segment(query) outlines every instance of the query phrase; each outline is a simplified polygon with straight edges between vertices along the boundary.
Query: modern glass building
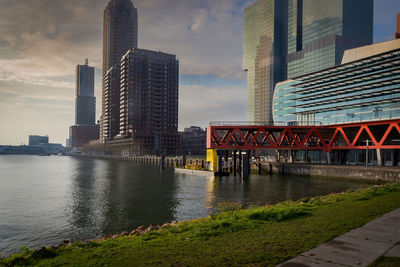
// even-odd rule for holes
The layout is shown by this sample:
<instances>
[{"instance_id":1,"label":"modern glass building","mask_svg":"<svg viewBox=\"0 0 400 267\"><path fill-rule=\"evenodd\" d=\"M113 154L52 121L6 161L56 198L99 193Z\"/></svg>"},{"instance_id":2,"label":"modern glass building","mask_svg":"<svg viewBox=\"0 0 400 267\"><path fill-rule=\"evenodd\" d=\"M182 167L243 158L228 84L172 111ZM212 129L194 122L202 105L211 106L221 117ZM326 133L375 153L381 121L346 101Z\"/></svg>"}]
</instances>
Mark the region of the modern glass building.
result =
<instances>
[{"instance_id":1,"label":"modern glass building","mask_svg":"<svg viewBox=\"0 0 400 267\"><path fill-rule=\"evenodd\" d=\"M288 0L260 0L244 10L244 29L243 52L243 69L247 72L248 94L248 108L247 116L249 121L255 121L272 122L272 104L273 90L276 83L281 81L286 80L287 31L287 22Z\"/></svg>"},{"instance_id":2,"label":"modern glass building","mask_svg":"<svg viewBox=\"0 0 400 267\"><path fill-rule=\"evenodd\" d=\"M387 42L381 43L345 51L342 64L338 66L329 68L302 76L277 84L274 96L274 120L276 124L291 125L325 125L380 120L400 119L400 39Z\"/></svg>"},{"instance_id":3,"label":"modern glass building","mask_svg":"<svg viewBox=\"0 0 400 267\"><path fill-rule=\"evenodd\" d=\"M248 96L247 113L248 121L272 122L272 101L274 88L277 82L314 72L340 64L345 50L371 44L373 40L373 0L261 0L245 9L244 14L243 70L247 71Z\"/></svg>"},{"instance_id":4,"label":"modern glass building","mask_svg":"<svg viewBox=\"0 0 400 267\"><path fill-rule=\"evenodd\" d=\"M372 44L373 40L373 12L374 0L289 0L288 33L288 78L292 78L300 76L340 64L345 50L367 45Z\"/></svg>"}]
</instances>

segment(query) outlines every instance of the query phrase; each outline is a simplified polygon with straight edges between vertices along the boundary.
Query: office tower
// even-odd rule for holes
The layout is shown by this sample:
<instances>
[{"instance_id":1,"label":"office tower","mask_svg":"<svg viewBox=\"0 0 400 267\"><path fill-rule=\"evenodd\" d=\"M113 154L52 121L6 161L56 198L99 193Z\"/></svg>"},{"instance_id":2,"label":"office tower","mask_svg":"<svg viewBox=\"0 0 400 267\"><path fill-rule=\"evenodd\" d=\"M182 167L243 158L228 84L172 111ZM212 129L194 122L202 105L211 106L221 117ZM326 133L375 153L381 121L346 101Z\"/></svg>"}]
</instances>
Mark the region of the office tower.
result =
<instances>
[{"instance_id":1,"label":"office tower","mask_svg":"<svg viewBox=\"0 0 400 267\"><path fill-rule=\"evenodd\" d=\"M120 108L120 138L131 138L140 142L147 153L174 153L178 147L179 143L178 128L178 103L179 63L174 55L142 49L130 49L123 57L121 61Z\"/></svg>"},{"instance_id":2,"label":"office tower","mask_svg":"<svg viewBox=\"0 0 400 267\"><path fill-rule=\"evenodd\" d=\"M103 80L104 91L102 104L103 104L102 131L102 137L106 140L112 140L112 138L119 134L120 122L120 69L119 65L115 65L109 69L107 73L104 75Z\"/></svg>"},{"instance_id":3,"label":"office tower","mask_svg":"<svg viewBox=\"0 0 400 267\"><path fill-rule=\"evenodd\" d=\"M78 65L76 68L76 99L75 122L76 125L95 125L96 99L94 96L94 68L88 66L88 61L86 58L85 65Z\"/></svg>"},{"instance_id":4,"label":"office tower","mask_svg":"<svg viewBox=\"0 0 400 267\"><path fill-rule=\"evenodd\" d=\"M288 78L290 79L340 64L345 50L367 45L372 44L373 40L373 0L289 0L288 29Z\"/></svg>"},{"instance_id":5,"label":"office tower","mask_svg":"<svg viewBox=\"0 0 400 267\"><path fill-rule=\"evenodd\" d=\"M138 48L138 27L137 10L133 5L132 0L110 0L104 12L103 37L103 76L112 66L120 64L121 57L131 48Z\"/></svg>"},{"instance_id":6,"label":"office tower","mask_svg":"<svg viewBox=\"0 0 400 267\"><path fill-rule=\"evenodd\" d=\"M88 65L88 59L85 60L85 65L78 65L76 68L76 100L75 121L75 125L69 127L69 143L71 147L79 148L91 141L99 139L99 125L96 125L96 99L94 96L94 76L95 68Z\"/></svg>"},{"instance_id":7,"label":"office tower","mask_svg":"<svg viewBox=\"0 0 400 267\"><path fill-rule=\"evenodd\" d=\"M248 121L272 122L272 96L276 83L282 81L317 71L340 64L345 50L370 44L373 40L373 0L260 0L246 9L244 13L244 68L247 72L248 92Z\"/></svg>"},{"instance_id":8,"label":"office tower","mask_svg":"<svg viewBox=\"0 0 400 267\"><path fill-rule=\"evenodd\" d=\"M272 106L273 90L276 83L286 79L287 31L287 24L288 0L261 0L245 9L244 15L243 67L247 72L248 94L248 112L247 117L249 121L254 121L272 123Z\"/></svg>"},{"instance_id":9,"label":"office tower","mask_svg":"<svg viewBox=\"0 0 400 267\"><path fill-rule=\"evenodd\" d=\"M114 106L103 102L108 98L104 96L109 96L119 94L119 88L113 86L106 88L105 87L104 81L106 81L105 76L113 66L118 66L123 55L131 48L137 48L138 44L138 27L137 10L133 5L132 0L110 0L104 12L103 37L103 86L102 95L103 97L101 123L101 140L104 142L113 138L115 133L111 128L112 126L108 124L112 122L111 118L115 118L117 113L119 117L119 105ZM116 90L111 92L107 90ZM105 110L108 106L109 110Z\"/></svg>"},{"instance_id":10,"label":"office tower","mask_svg":"<svg viewBox=\"0 0 400 267\"><path fill-rule=\"evenodd\" d=\"M400 13L398 13L397 16L397 30L395 34L395 39L400 39Z\"/></svg>"}]
</instances>

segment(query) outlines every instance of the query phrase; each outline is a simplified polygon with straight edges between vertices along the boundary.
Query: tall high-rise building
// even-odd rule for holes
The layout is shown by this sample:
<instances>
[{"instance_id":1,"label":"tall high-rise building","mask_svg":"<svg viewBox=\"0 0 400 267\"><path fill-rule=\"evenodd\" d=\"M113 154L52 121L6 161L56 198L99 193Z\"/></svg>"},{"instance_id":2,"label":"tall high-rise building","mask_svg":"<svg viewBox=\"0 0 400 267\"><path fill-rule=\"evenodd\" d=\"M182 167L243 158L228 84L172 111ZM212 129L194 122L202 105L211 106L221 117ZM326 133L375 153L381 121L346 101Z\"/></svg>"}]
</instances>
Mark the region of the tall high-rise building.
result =
<instances>
[{"instance_id":1,"label":"tall high-rise building","mask_svg":"<svg viewBox=\"0 0 400 267\"><path fill-rule=\"evenodd\" d=\"M373 12L374 0L289 0L288 43L288 78L293 78L317 71L340 64L345 50L366 45L372 44L373 40Z\"/></svg>"},{"instance_id":2,"label":"tall high-rise building","mask_svg":"<svg viewBox=\"0 0 400 267\"><path fill-rule=\"evenodd\" d=\"M400 13L398 13L397 16L397 30L395 34L395 39L400 39Z\"/></svg>"},{"instance_id":3,"label":"tall high-rise building","mask_svg":"<svg viewBox=\"0 0 400 267\"><path fill-rule=\"evenodd\" d=\"M76 70L76 98L75 121L75 125L95 125L96 102L96 98L94 96L94 68L89 66L88 65L88 60L86 60L85 65L77 65Z\"/></svg>"},{"instance_id":4,"label":"tall high-rise building","mask_svg":"<svg viewBox=\"0 0 400 267\"><path fill-rule=\"evenodd\" d=\"M373 40L373 0L260 0L247 8L244 13L244 50L243 67L247 71L248 93L248 121L259 121L272 122L272 96L276 83L287 79L296 77L340 64L345 50L370 44Z\"/></svg>"},{"instance_id":5,"label":"tall high-rise building","mask_svg":"<svg viewBox=\"0 0 400 267\"><path fill-rule=\"evenodd\" d=\"M94 76L95 68L88 65L88 60L87 58L84 65L77 65L76 70L76 98L75 121L75 125L70 126L69 137L69 143L71 147L80 147L91 141L99 139L99 125L96 125L96 99L94 95Z\"/></svg>"},{"instance_id":6,"label":"tall high-rise building","mask_svg":"<svg viewBox=\"0 0 400 267\"><path fill-rule=\"evenodd\" d=\"M175 153L179 146L178 125L178 99L179 77L179 63L175 55L142 49L131 49L122 58L121 62L120 121L120 138L132 138L142 143L142 147L148 152L171 153Z\"/></svg>"},{"instance_id":7,"label":"tall high-rise building","mask_svg":"<svg viewBox=\"0 0 400 267\"><path fill-rule=\"evenodd\" d=\"M119 134L120 122L120 114L119 110L120 104L120 65L115 65L109 69L107 73L103 76L103 83L104 91L102 105L103 112L102 117L102 125L103 125L101 134L104 140L110 140Z\"/></svg>"},{"instance_id":8,"label":"tall high-rise building","mask_svg":"<svg viewBox=\"0 0 400 267\"><path fill-rule=\"evenodd\" d=\"M248 108L247 117L249 121L268 122L272 122L272 107L273 89L276 83L286 79L287 31L287 24L288 0L260 0L244 10L244 32L243 55L243 68L247 72L248 94Z\"/></svg>"},{"instance_id":9,"label":"tall high-rise building","mask_svg":"<svg viewBox=\"0 0 400 267\"><path fill-rule=\"evenodd\" d=\"M103 76L112 67L119 64L122 57L129 49L138 47L138 25L137 10L134 6L131 0L110 0L104 11L103 32Z\"/></svg>"},{"instance_id":10,"label":"tall high-rise building","mask_svg":"<svg viewBox=\"0 0 400 267\"><path fill-rule=\"evenodd\" d=\"M107 103L103 103L110 100L110 96L113 95L119 94L119 86L106 86L107 78L106 76L112 67L115 71L119 64L122 57L129 49L138 47L138 25L137 10L133 5L132 0L110 0L104 11L103 38L103 86L102 95L103 97L101 123L101 138L102 142L113 139L115 132L112 128L112 119L119 115L119 105L113 105L111 102Z\"/></svg>"}]
</instances>

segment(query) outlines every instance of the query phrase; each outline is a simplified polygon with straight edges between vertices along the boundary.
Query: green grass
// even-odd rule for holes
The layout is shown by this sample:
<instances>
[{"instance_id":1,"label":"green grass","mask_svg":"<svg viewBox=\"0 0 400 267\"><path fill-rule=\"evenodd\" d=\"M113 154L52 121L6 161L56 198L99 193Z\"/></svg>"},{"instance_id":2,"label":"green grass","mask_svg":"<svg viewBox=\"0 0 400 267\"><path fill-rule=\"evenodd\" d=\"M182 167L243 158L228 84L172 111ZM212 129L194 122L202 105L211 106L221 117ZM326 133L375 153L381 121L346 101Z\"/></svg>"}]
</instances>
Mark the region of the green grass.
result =
<instances>
[{"instance_id":1,"label":"green grass","mask_svg":"<svg viewBox=\"0 0 400 267\"><path fill-rule=\"evenodd\" d=\"M380 257L380 258L370 265L368 266L371 267L396 267L400 266L400 258L396 257Z\"/></svg>"},{"instance_id":2,"label":"green grass","mask_svg":"<svg viewBox=\"0 0 400 267\"><path fill-rule=\"evenodd\" d=\"M168 227L163 230L154 231L138 236L130 236L109 240L86 243L77 243L68 247L62 247L56 250L47 249L39 253L28 250L0 261L4 265L67 266L140 266L156 265L169 266L202 266L253 265L274 266L350 230L360 226L392 210L400 207L400 184L392 185L376 186L366 189L314 198L307 198L294 202L288 201L271 206L242 209L236 205L225 205L222 209L227 211L202 219L184 222Z\"/></svg>"}]
</instances>

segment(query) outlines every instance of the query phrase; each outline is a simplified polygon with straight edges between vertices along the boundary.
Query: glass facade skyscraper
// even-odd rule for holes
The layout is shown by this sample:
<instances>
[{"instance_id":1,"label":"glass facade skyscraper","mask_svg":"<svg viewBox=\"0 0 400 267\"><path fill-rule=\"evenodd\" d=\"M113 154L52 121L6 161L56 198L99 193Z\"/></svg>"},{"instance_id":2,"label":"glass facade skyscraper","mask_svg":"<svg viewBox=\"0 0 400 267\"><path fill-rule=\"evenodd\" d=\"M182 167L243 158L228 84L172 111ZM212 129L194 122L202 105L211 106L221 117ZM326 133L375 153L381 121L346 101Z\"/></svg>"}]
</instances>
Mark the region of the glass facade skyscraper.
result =
<instances>
[{"instance_id":1,"label":"glass facade skyscraper","mask_svg":"<svg viewBox=\"0 0 400 267\"><path fill-rule=\"evenodd\" d=\"M272 97L276 83L340 64L345 50L370 44L373 40L373 0L260 0L244 10L244 31L243 68L247 72L248 94L248 121L272 122Z\"/></svg>"},{"instance_id":2,"label":"glass facade skyscraper","mask_svg":"<svg viewBox=\"0 0 400 267\"><path fill-rule=\"evenodd\" d=\"M345 50L366 45L372 44L373 40L373 0L289 0L288 43L288 78L292 78L310 73L340 64Z\"/></svg>"},{"instance_id":3,"label":"glass facade skyscraper","mask_svg":"<svg viewBox=\"0 0 400 267\"><path fill-rule=\"evenodd\" d=\"M249 121L272 122L272 104L273 90L276 83L286 79L287 32L287 0L261 0L245 9L244 14L244 31L243 54L243 69L247 71L248 93L248 112L247 116Z\"/></svg>"}]
</instances>

